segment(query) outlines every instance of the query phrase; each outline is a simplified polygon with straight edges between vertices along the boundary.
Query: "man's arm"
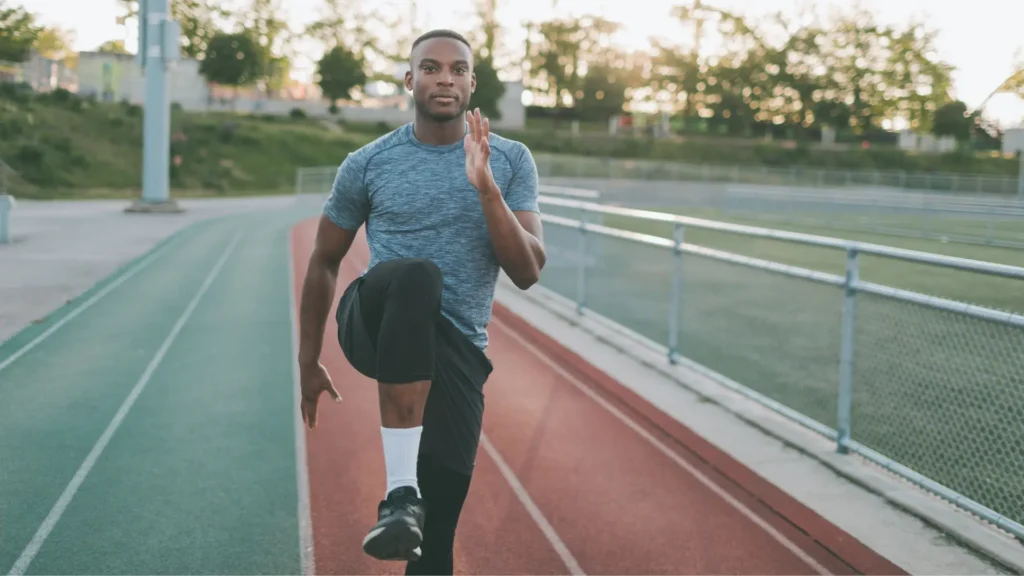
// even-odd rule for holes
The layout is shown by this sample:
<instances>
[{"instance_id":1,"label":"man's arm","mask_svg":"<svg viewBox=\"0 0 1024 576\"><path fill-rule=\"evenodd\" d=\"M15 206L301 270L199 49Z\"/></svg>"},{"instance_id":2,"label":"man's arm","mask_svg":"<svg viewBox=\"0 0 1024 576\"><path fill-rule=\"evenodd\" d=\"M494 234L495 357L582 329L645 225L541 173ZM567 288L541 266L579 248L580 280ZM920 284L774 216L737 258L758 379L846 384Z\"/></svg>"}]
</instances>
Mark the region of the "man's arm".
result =
<instances>
[{"instance_id":1,"label":"man's arm","mask_svg":"<svg viewBox=\"0 0 1024 576\"><path fill-rule=\"evenodd\" d=\"M501 267L519 289L525 290L539 281L541 272L546 262L546 257L543 241L542 222L538 213L527 210L513 211L506 202L496 186L488 186L480 193L482 206L492 243Z\"/></svg>"},{"instance_id":2,"label":"man's arm","mask_svg":"<svg viewBox=\"0 0 1024 576\"><path fill-rule=\"evenodd\" d=\"M338 271L342 260L350 248L357 233L338 227L327 216L323 215L320 219L315 244L310 256L307 270L302 289L299 322L299 342L298 359L301 367L315 366L319 361L327 317L334 299Z\"/></svg>"},{"instance_id":3,"label":"man's arm","mask_svg":"<svg viewBox=\"0 0 1024 576\"><path fill-rule=\"evenodd\" d=\"M324 212L320 218L314 248L310 256L307 271L302 290L299 318L299 345L298 360L301 368L314 367L318 364L327 318L334 299L338 271L341 261L347 254L359 229L368 217L369 204L364 185L365 166L358 156L349 155L339 169L333 185L331 194L324 206Z\"/></svg>"}]
</instances>

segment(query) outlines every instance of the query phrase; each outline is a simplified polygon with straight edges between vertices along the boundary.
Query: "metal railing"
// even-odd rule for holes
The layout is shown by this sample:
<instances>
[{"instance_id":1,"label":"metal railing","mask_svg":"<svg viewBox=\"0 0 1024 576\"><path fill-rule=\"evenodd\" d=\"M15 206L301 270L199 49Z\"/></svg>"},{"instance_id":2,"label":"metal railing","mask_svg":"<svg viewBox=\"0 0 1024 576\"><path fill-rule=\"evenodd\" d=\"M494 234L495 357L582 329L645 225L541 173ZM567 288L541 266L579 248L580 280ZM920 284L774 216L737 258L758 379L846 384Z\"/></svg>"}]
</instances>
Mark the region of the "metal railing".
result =
<instances>
[{"instance_id":1,"label":"metal railing","mask_svg":"<svg viewBox=\"0 0 1024 576\"><path fill-rule=\"evenodd\" d=\"M5 244L11 242L11 213L16 205L15 199L10 190L9 180L13 172L6 163L0 160L0 244Z\"/></svg>"},{"instance_id":2,"label":"metal railing","mask_svg":"<svg viewBox=\"0 0 1024 576\"><path fill-rule=\"evenodd\" d=\"M723 382L781 414L835 441L838 453L855 453L1024 540L1024 456L1024 315L865 281L861 277L863 255L914 265L926 265L1010 279L1024 295L1024 268L832 238L605 205L574 199L541 196L549 256L542 285L575 301L579 314L591 310L632 331L667 346L667 361L692 363L715 374ZM683 239L687 230L705 230L845 252L845 275L838 275L693 244ZM673 238L592 223L592 215L639 223L672 225Z\"/></svg>"},{"instance_id":3,"label":"metal railing","mask_svg":"<svg viewBox=\"0 0 1024 576\"><path fill-rule=\"evenodd\" d=\"M543 177L662 180L763 184L805 187L842 187L863 186L919 190L923 191L977 193L1024 197L1024 167L1017 176L893 170L842 170L814 168L799 166L784 167L705 164L652 160L545 154L535 154L539 174Z\"/></svg>"}]
</instances>

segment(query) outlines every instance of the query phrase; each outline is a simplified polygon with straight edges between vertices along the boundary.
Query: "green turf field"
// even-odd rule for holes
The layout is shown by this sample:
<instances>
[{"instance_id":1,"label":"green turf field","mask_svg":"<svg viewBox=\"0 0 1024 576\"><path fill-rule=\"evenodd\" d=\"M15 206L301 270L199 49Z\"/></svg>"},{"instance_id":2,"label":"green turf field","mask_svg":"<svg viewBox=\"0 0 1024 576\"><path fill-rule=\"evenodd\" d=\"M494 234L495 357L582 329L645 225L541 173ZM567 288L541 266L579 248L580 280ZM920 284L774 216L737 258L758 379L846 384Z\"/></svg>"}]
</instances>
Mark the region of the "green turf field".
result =
<instances>
[{"instance_id":1,"label":"green turf field","mask_svg":"<svg viewBox=\"0 0 1024 576\"><path fill-rule=\"evenodd\" d=\"M870 255L860 255L860 279L931 295L1024 314L1024 285L1021 281ZM919 238L909 238L866 232L838 231L825 224L814 226L779 223L766 225L761 219L730 217L714 210L686 210L655 209L651 211L683 214L688 216L832 237L1024 267L1024 250ZM846 255L841 250L804 245L770 239L753 238L731 233L689 228L685 232L686 241L708 247L834 274L844 275ZM672 225L613 215L603 215L606 225L672 239ZM928 223L921 219L890 217L888 224L910 227L927 227ZM857 218L848 213L833 218ZM1024 231L1024 221L1015 225ZM960 226L972 226L967 221Z\"/></svg>"},{"instance_id":2,"label":"green turf field","mask_svg":"<svg viewBox=\"0 0 1024 576\"><path fill-rule=\"evenodd\" d=\"M0 346L0 491L3 516L0 570L33 573L301 573L296 450L288 232L298 215L288 212L241 215L192 225L163 244L152 256L136 262ZM121 283L40 341L39 337L113 283Z\"/></svg>"},{"instance_id":3,"label":"green turf field","mask_svg":"<svg viewBox=\"0 0 1024 576\"><path fill-rule=\"evenodd\" d=\"M993 215L952 216L947 214L929 213L916 214L899 213L883 208L859 211L845 210L841 207L831 211L786 210L784 206L766 206L764 211L742 206L728 211L711 209L695 210L686 209L686 213L699 217L717 220L740 221L771 228L798 228L816 230L818 234L847 237L853 234L864 234L888 239L904 237L912 239L922 239L939 243L964 243L1024 249L1024 218L1006 218ZM890 244L901 240L888 240ZM683 211L662 209L658 211Z\"/></svg>"},{"instance_id":4,"label":"green turf field","mask_svg":"<svg viewBox=\"0 0 1024 576\"><path fill-rule=\"evenodd\" d=\"M852 421L853 439L1016 520L1024 523L1024 461L1012 455L1024 449L1024 429L1017 424L1024 418L1024 330L872 295L859 294L857 301ZM679 304L679 353L835 429L843 294L840 288L689 254L682 255L682 289ZM669 250L590 234L587 307L662 344L668 343L671 256ZM1024 312L1024 282L864 255L860 256L862 280L1020 313ZM688 243L839 275L845 272L845 253L837 250L690 228L684 234ZM1024 266L1024 251L863 233L842 233L844 238ZM541 284L575 300L577 231L547 223L545 231L552 258ZM603 214L604 225L671 238L672 226ZM835 230L778 226L793 231L836 236ZM702 218L713 214L686 212Z\"/></svg>"}]
</instances>

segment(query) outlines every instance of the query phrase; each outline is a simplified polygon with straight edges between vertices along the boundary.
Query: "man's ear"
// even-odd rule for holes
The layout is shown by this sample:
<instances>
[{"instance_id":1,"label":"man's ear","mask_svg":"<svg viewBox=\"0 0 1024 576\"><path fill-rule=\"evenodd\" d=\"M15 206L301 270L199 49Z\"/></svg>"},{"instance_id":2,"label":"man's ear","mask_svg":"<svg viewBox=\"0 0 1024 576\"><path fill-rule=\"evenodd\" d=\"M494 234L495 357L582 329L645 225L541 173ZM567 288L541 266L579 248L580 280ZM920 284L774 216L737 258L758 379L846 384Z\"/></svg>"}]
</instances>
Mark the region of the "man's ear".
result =
<instances>
[{"instance_id":1,"label":"man's ear","mask_svg":"<svg viewBox=\"0 0 1024 576\"><path fill-rule=\"evenodd\" d=\"M477 78L475 72L472 73L471 82L471 93L475 93L475 91L477 84Z\"/></svg>"},{"instance_id":2,"label":"man's ear","mask_svg":"<svg viewBox=\"0 0 1024 576\"><path fill-rule=\"evenodd\" d=\"M412 91L412 71L410 70L405 73L405 87L408 91Z\"/></svg>"}]
</instances>

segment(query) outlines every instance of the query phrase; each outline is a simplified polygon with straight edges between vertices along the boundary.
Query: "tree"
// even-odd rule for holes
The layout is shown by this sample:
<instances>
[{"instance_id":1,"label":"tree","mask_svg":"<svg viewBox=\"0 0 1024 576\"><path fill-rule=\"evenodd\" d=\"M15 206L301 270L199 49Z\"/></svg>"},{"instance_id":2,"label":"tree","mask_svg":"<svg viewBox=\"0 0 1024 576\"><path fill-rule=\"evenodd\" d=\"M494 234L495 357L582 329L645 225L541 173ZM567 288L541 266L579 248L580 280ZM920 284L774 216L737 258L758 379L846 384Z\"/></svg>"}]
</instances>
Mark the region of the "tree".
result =
<instances>
[{"instance_id":1,"label":"tree","mask_svg":"<svg viewBox=\"0 0 1024 576\"><path fill-rule=\"evenodd\" d=\"M13 7L9 6L7 0L0 0L0 61L22 62L28 59L32 49L44 27L36 23L36 16L19 6Z\"/></svg>"},{"instance_id":2,"label":"tree","mask_svg":"<svg viewBox=\"0 0 1024 576\"><path fill-rule=\"evenodd\" d=\"M475 28L481 31L473 36L471 41L476 47L474 57L474 72L477 84L469 105L473 108L479 107L482 113L496 120L502 119L499 103L506 90L504 82L500 78L497 64L498 38L501 29L496 16L498 0L476 0L476 14L480 25Z\"/></svg>"},{"instance_id":3,"label":"tree","mask_svg":"<svg viewBox=\"0 0 1024 576\"><path fill-rule=\"evenodd\" d=\"M604 57L588 62L586 73L583 78L579 97L576 104L577 111L581 119L607 121L614 115L621 114L627 99L626 95L629 88L639 82L636 68L626 56L618 51L609 51Z\"/></svg>"},{"instance_id":4,"label":"tree","mask_svg":"<svg viewBox=\"0 0 1024 576\"><path fill-rule=\"evenodd\" d=\"M325 53L336 46L360 46L365 55L368 50L377 51L377 39L368 26L370 18L361 8L361 4L356 0L323 0L323 12L321 17L307 25L304 31L305 35L321 43L324 47Z\"/></svg>"},{"instance_id":5,"label":"tree","mask_svg":"<svg viewBox=\"0 0 1024 576\"><path fill-rule=\"evenodd\" d=\"M265 75L265 64L262 51L251 35L244 33L219 33L211 39L207 48L206 56L200 65L200 72L209 82L227 86L237 87L253 83Z\"/></svg>"},{"instance_id":6,"label":"tree","mask_svg":"<svg viewBox=\"0 0 1024 576\"><path fill-rule=\"evenodd\" d=\"M128 54L128 52L124 45L123 40L110 40L105 42L95 49L96 51L101 53L122 54Z\"/></svg>"},{"instance_id":7,"label":"tree","mask_svg":"<svg viewBox=\"0 0 1024 576\"><path fill-rule=\"evenodd\" d=\"M211 39L220 31L216 22L218 18L225 19L231 16L230 11L223 6L223 0L169 0L172 17L179 23L181 31L181 50L184 57L202 60ZM122 10L120 21L125 22L129 19L137 19L139 7L138 0L118 0Z\"/></svg>"},{"instance_id":8,"label":"tree","mask_svg":"<svg viewBox=\"0 0 1024 576\"><path fill-rule=\"evenodd\" d=\"M33 47L39 55L50 60L63 60L74 54L72 47L75 35L73 31L50 27L46 27L39 34Z\"/></svg>"},{"instance_id":9,"label":"tree","mask_svg":"<svg viewBox=\"0 0 1024 576\"><path fill-rule=\"evenodd\" d=\"M953 136L958 142L966 142L971 138L972 120L969 116L965 102L957 100L941 106L936 111L931 132L938 136Z\"/></svg>"},{"instance_id":10,"label":"tree","mask_svg":"<svg viewBox=\"0 0 1024 576\"><path fill-rule=\"evenodd\" d=\"M937 109L950 101L950 67L935 56L934 33L918 21L902 26L879 26L867 9L847 9L825 20L813 12L777 14L753 22L708 4L708 0L691 0L669 12L695 33L692 43L653 41L650 76L633 78L662 109L681 114L690 127L739 134L778 130L794 135L830 126L846 133L867 134L879 132L896 120L903 120L916 130L929 131ZM704 35L718 33L720 49L713 54L700 52Z\"/></svg>"},{"instance_id":11,"label":"tree","mask_svg":"<svg viewBox=\"0 0 1024 576\"><path fill-rule=\"evenodd\" d=\"M493 63L497 56L499 37L501 30L497 15L498 0L476 0L476 14L479 21L480 38L473 42L478 45L477 52L479 60L488 60Z\"/></svg>"},{"instance_id":12,"label":"tree","mask_svg":"<svg viewBox=\"0 0 1024 576\"><path fill-rule=\"evenodd\" d=\"M266 89L271 91L279 89L283 86L289 76L291 64L288 54L292 39L288 25L283 16L279 0L251 0L249 7L243 13L239 23L239 32L250 35L260 53L260 61L264 64L257 79L265 82Z\"/></svg>"},{"instance_id":13,"label":"tree","mask_svg":"<svg viewBox=\"0 0 1024 576\"><path fill-rule=\"evenodd\" d=\"M336 45L320 59L317 65L317 82L326 98L331 102L331 112L335 113L337 100L351 98L351 91L355 88L363 86L367 80L362 58L342 45Z\"/></svg>"},{"instance_id":14,"label":"tree","mask_svg":"<svg viewBox=\"0 0 1024 576\"><path fill-rule=\"evenodd\" d=\"M184 57L200 60L204 58L210 42L215 35L220 31L216 23L217 18L226 18L230 16L230 12L219 3L212 0L171 0L171 8L173 17L180 25L182 40L182 53Z\"/></svg>"},{"instance_id":15,"label":"tree","mask_svg":"<svg viewBox=\"0 0 1024 576\"><path fill-rule=\"evenodd\" d=\"M474 71L477 82L476 89L471 98L470 104L472 108L479 107L482 113L489 117L497 120L501 119L499 103L506 90L505 84L501 80L493 64L493 60L489 58L478 58L474 64Z\"/></svg>"},{"instance_id":16,"label":"tree","mask_svg":"<svg viewBox=\"0 0 1024 576\"><path fill-rule=\"evenodd\" d=\"M527 33L525 67L524 77L528 79L528 88L551 97L556 108L573 106L575 99L582 97L581 87L582 69L586 61L594 59L607 45L608 37L619 28L618 24L596 16L583 16L536 23L527 23Z\"/></svg>"}]
</instances>

